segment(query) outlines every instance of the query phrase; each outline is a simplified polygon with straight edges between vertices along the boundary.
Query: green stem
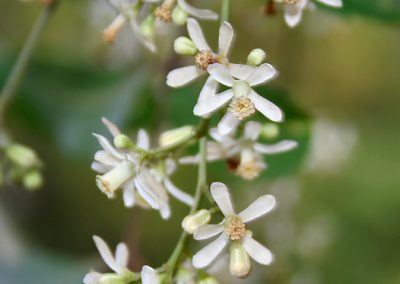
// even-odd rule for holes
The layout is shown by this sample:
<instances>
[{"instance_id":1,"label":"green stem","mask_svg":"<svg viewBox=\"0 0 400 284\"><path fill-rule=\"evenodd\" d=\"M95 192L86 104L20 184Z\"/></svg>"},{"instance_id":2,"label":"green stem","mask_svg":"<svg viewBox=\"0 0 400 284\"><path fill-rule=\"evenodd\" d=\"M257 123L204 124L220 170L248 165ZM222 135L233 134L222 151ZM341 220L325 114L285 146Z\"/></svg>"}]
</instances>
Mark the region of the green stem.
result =
<instances>
[{"instance_id":1,"label":"green stem","mask_svg":"<svg viewBox=\"0 0 400 284\"><path fill-rule=\"evenodd\" d=\"M44 7L37 19L27 39L21 52L18 57L16 62L12 69L10 74L6 81L0 96L0 129L4 123L5 112L8 105L14 96L21 81L32 56L32 54L40 35L44 28L52 12L54 7L54 3Z\"/></svg>"},{"instance_id":2,"label":"green stem","mask_svg":"<svg viewBox=\"0 0 400 284\"><path fill-rule=\"evenodd\" d=\"M206 171L207 161L206 159L207 155L207 145L206 138L202 137L199 142L200 148L199 153L200 151L200 161L198 171L198 178L197 182L195 195L194 199L194 203L191 208L189 214L194 213L198 208L204 190L207 190L207 169ZM185 247L188 235L185 231L183 231L175 248L172 254L167 263L168 277L167 279L172 283L172 278L177 267L178 262L181 255Z\"/></svg>"},{"instance_id":3,"label":"green stem","mask_svg":"<svg viewBox=\"0 0 400 284\"><path fill-rule=\"evenodd\" d=\"M223 2L222 1L221 17L221 23L222 23L229 20L230 4L230 0L222 0Z\"/></svg>"}]
</instances>

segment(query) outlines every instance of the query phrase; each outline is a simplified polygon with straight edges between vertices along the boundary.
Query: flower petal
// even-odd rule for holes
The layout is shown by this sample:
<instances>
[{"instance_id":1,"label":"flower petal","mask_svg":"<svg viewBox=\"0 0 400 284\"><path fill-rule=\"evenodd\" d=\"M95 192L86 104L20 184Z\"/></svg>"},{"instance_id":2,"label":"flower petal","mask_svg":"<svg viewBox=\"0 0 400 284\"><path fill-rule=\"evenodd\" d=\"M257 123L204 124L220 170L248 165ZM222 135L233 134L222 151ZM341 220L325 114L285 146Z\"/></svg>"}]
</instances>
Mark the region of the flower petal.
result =
<instances>
[{"instance_id":1,"label":"flower petal","mask_svg":"<svg viewBox=\"0 0 400 284\"><path fill-rule=\"evenodd\" d=\"M281 110L274 104L258 94L253 90L252 89L248 97L250 98L254 105L256 109L269 119L275 122L281 122L283 119L283 114Z\"/></svg>"},{"instance_id":2,"label":"flower petal","mask_svg":"<svg viewBox=\"0 0 400 284\"><path fill-rule=\"evenodd\" d=\"M193 197L177 188L168 178L165 178L164 180L164 184L168 192L178 200L179 200L188 205L191 206L193 205L194 201Z\"/></svg>"},{"instance_id":3,"label":"flower petal","mask_svg":"<svg viewBox=\"0 0 400 284\"><path fill-rule=\"evenodd\" d=\"M285 12L284 17L285 21L289 27L293 28L299 24L302 18L303 10L299 5L288 4L286 5L285 6Z\"/></svg>"},{"instance_id":4,"label":"flower petal","mask_svg":"<svg viewBox=\"0 0 400 284\"><path fill-rule=\"evenodd\" d=\"M275 144L269 145L257 143L253 146L256 151L263 154L275 154L279 153L286 152L295 148L299 145L296 141L286 140L285 140Z\"/></svg>"},{"instance_id":5,"label":"flower petal","mask_svg":"<svg viewBox=\"0 0 400 284\"><path fill-rule=\"evenodd\" d=\"M211 128L209 132L210 136L216 141L222 144L226 147L232 146L237 142L229 135L221 135L217 128Z\"/></svg>"},{"instance_id":6,"label":"flower petal","mask_svg":"<svg viewBox=\"0 0 400 284\"><path fill-rule=\"evenodd\" d=\"M218 130L221 135L228 135L233 133L236 129L240 123L241 121L229 112L227 112L220 121L217 126Z\"/></svg>"},{"instance_id":7,"label":"flower petal","mask_svg":"<svg viewBox=\"0 0 400 284\"><path fill-rule=\"evenodd\" d=\"M275 206L276 202L275 198L271 195L264 195L255 200L253 203L244 210L238 214L238 215L242 221L242 222L246 223L254 220L266 214L272 210Z\"/></svg>"},{"instance_id":8,"label":"flower petal","mask_svg":"<svg viewBox=\"0 0 400 284\"><path fill-rule=\"evenodd\" d=\"M105 126L107 127L110 132L114 137L120 134L120 131L117 126L106 118L104 117L102 117L102 121Z\"/></svg>"},{"instance_id":9,"label":"flower petal","mask_svg":"<svg viewBox=\"0 0 400 284\"><path fill-rule=\"evenodd\" d=\"M102 164L109 166L114 166L118 165L121 161L117 159L109 152L104 150L100 150L95 153L94 160Z\"/></svg>"},{"instance_id":10,"label":"flower petal","mask_svg":"<svg viewBox=\"0 0 400 284\"><path fill-rule=\"evenodd\" d=\"M146 265L142 267L141 276L141 280L142 284L159 284L159 281L155 270L152 268Z\"/></svg>"},{"instance_id":11,"label":"flower petal","mask_svg":"<svg viewBox=\"0 0 400 284\"><path fill-rule=\"evenodd\" d=\"M116 248L115 256L115 260L119 267L126 268L128 264L129 256L129 251L127 245L124 243L119 243Z\"/></svg>"},{"instance_id":12,"label":"flower petal","mask_svg":"<svg viewBox=\"0 0 400 284\"><path fill-rule=\"evenodd\" d=\"M234 211L230 197L230 195L228 189L225 184L224 184L220 182L213 182L210 188L211 194L213 198L217 204L223 214L227 217L235 214Z\"/></svg>"},{"instance_id":13,"label":"flower petal","mask_svg":"<svg viewBox=\"0 0 400 284\"><path fill-rule=\"evenodd\" d=\"M98 250L101 256L104 261L112 270L116 272L119 270L119 266L116 262L112 253L109 247L103 239L95 235L94 234L93 239Z\"/></svg>"},{"instance_id":14,"label":"flower petal","mask_svg":"<svg viewBox=\"0 0 400 284\"><path fill-rule=\"evenodd\" d=\"M218 88L219 83L211 76L209 76L204 85L200 93L198 100L200 101L216 95Z\"/></svg>"},{"instance_id":15,"label":"flower petal","mask_svg":"<svg viewBox=\"0 0 400 284\"><path fill-rule=\"evenodd\" d=\"M209 20L216 20L218 19L218 15L214 12L210 10L203 9L199 9L192 6L185 2L187 1L184 0L178 0L178 4L184 11L190 15L200 19Z\"/></svg>"},{"instance_id":16,"label":"flower petal","mask_svg":"<svg viewBox=\"0 0 400 284\"><path fill-rule=\"evenodd\" d=\"M264 265L268 265L272 263L273 259L273 256L271 252L265 247L253 239L250 234L247 234L243 240L242 243L243 246L246 251L250 256L253 259L257 262Z\"/></svg>"},{"instance_id":17,"label":"flower petal","mask_svg":"<svg viewBox=\"0 0 400 284\"><path fill-rule=\"evenodd\" d=\"M192 40L199 51L210 50L211 52L211 50L206 41L203 33L199 24L195 19L191 18L190 17L187 21L187 27L189 35L191 39Z\"/></svg>"},{"instance_id":18,"label":"flower petal","mask_svg":"<svg viewBox=\"0 0 400 284\"><path fill-rule=\"evenodd\" d=\"M223 225L219 224L208 224L200 227L194 232L193 237L196 240L202 240L210 238L215 236L220 233L222 233L224 229Z\"/></svg>"},{"instance_id":19,"label":"flower petal","mask_svg":"<svg viewBox=\"0 0 400 284\"><path fill-rule=\"evenodd\" d=\"M94 161L91 165L91 169L97 172L97 173L104 174L112 169L112 166L108 166L103 164L96 161Z\"/></svg>"},{"instance_id":20,"label":"flower petal","mask_svg":"<svg viewBox=\"0 0 400 284\"><path fill-rule=\"evenodd\" d=\"M199 268L199 269L204 268L213 262L215 259L222 251L228 243L229 239L225 234L221 234L218 238L203 248L194 255L192 261L194 267Z\"/></svg>"},{"instance_id":21,"label":"flower petal","mask_svg":"<svg viewBox=\"0 0 400 284\"><path fill-rule=\"evenodd\" d=\"M234 31L231 25L231 24L226 21L222 23L222 24L219 31L219 55L226 57L228 56L234 37Z\"/></svg>"},{"instance_id":22,"label":"flower petal","mask_svg":"<svg viewBox=\"0 0 400 284\"><path fill-rule=\"evenodd\" d=\"M153 39L146 36L141 32L140 26L136 18L131 17L129 22L134 34L140 43L144 45L150 52L155 53L157 52L157 47L154 42Z\"/></svg>"},{"instance_id":23,"label":"flower petal","mask_svg":"<svg viewBox=\"0 0 400 284\"><path fill-rule=\"evenodd\" d=\"M198 116L205 116L216 111L221 108L228 103L230 99L234 96L232 89L229 89L225 91L216 95L208 97L200 101L198 101L194 108L193 113Z\"/></svg>"},{"instance_id":24,"label":"flower petal","mask_svg":"<svg viewBox=\"0 0 400 284\"><path fill-rule=\"evenodd\" d=\"M252 141L256 141L260 134L262 126L261 125L259 122L251 121L249 122L247 122L244 129L244 137Z\"/></svg>"},{"instance_id":25,"label":"flower petal","mask_svg":"<svg viewBox=\"0 0 400 284\"><path fill-rule=\"evenodd\" d=\"M255 71L257 67L249 65L241 64L236 64L230 63L227 68L232 76L236 78L241 80L245 80Z\"/></svg>"},{"instance_id":26,"label":"flower petal","mask_svg":"<svg viewBox=\"0 0 400 284\"><path fill-rule=\"evenodd\" d=\"M124 157L124 155L118 152L112 145L104 136L97 134L93 133L93 134L97 139L99 143L103 148L105 150L112 154L112 155L118 159L123 159Z\"/></svg>"},{"instance_id":27,"label":"flower petal","mask_svg":"<svg viewBox=\"0 0 400 284\"><path fill-rule=\"evenodd\" d=\"M87 273L84 278L83 281L84 284L96 284L100 283L100 278L104 275L98 272L92 271L88 273Z\"/></svg>"},{"instance_id":28,"label":"flower petal","mask_svg":"<svg viewBox=\"0 0 400 284\"><path fill-rule=\"evenodd\" d=\"M316 0L324 4L334 7L342 7L343 5L342 0Z\"/></svg>"},{"instance_id":29,"label":"flower petal","mask_svg":"<svg viewBox=\"0 0 400 284\"><path fill-rule=\"evenodd\" d=\"M143 179L140 174L135 179L135 185L138 192L143 199L154 209L159 209L159 203L157 197L152 191L151 189L144 185L143 180Z\"/></svg>"},{"instance_id":30,"label":"flower petal","mask_svg":"<svg viewBox=\"0 0 400 284\"><path fill-rule=\"evenodd\" d=\"M188 66L176 69L169 72L167 76L167 85L174 88L181 87L189 83L205 73L203 70L193 65L194 66Z\"/></svg>"},{"instance_id":31,"label":"flower petal","mask_svg":"<svg viewBox=\"0 0 400 284\"><path fill-rule=\"evenodd\" d=\"M138 132L137 142L137 146L145 150L149 150L150 148L150 139L148 134L144 129L140 129Z\"/></svg>"},{"instance_id":32,"label":"flower petal","mask_svg":"<svg viewBox=\"0 0 400 284\"><path fill-rule=\"evenodd\" d=\"M134 206L135 202L135 184L134 179L132 179L128 181L123 185L123 199L125 207L130 208Z\"/></svg>"},{"instance_id":33,"label":"flower petal","mask_svg":"<svg viewBox=\"0 0 400 284\"><path fill-rule=\"evenodd\" d=\"M222 84L229 87L232 87L234 83L234 79L233 78L230 74L228 70L221 64L217 63L210 65L209 66L207 70L212 77L217 81Z\"/></svg>"},{"instance_id":34,"label":"flower petal","mask_svg":"<svg viewBox=\"0 0 400 284\"><path fill-rule=\"evenodd\" d=\"M265 83L270 80L276 77L278 74L277 70L270 64L265 63L256 68L255 70L246 80L250 85L251 86L256 86Z\"/></svg>"}]
</instances>

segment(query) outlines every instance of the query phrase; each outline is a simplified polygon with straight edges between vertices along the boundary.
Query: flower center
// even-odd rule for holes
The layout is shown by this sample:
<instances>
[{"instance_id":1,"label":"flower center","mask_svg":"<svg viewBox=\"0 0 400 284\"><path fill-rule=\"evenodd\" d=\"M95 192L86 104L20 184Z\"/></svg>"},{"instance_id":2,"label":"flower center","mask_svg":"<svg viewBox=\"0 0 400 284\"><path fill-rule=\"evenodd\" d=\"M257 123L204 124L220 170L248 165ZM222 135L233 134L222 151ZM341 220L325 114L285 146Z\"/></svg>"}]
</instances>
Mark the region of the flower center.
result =
<instances>
[{"instance_id":1,"label":"flower center","mask_svg":"<svg viewBox=\"0 0 400 284\"><path fill-rule=\"evenodd\" d=\"M195 64L200 68L205 71L207 71L208 66L211 64L216 63L216 60L214 60L212 52L209 50L201 50L203 51L199 51L195 56Z\"/></svg>"},{"instance_id":2,"label":"flower center","mask_svg":"<svg viewBox=\"0 0 400 284\"><path fill-rule=\"evenodd\" d=\"M263 164L258 161L254 160L248 162L240 163L236 170L236 174L244 179L248 180L252 180L258 177L260 174L265 168Z\"/></svg>"},{"instance_id":3,"label":"flower center","mask_svg":"<svg viewBox=\"0 0 400 284\"><path fill-rule=\"evenodd\" d=\"M246 227L244 223L239 218L235 216L230 216L225 223L225 233L229 236L231 240L239 240L243 239L246 233Z\"/></svg>"},{"instance_id":4,"label":"flower center","mask_svg":"<svg viewBox=\"0 0 400 284\"><path fill-rule=\"evenodd\" d=\"M241 97L234 97L228 107L228 111L234 115L236 117L241 120L250 116L254 114L255 112L255 107L251 100L247 97L243 96Z\"/></svg>"},{"instance_id":5,"label":"flower center","mask_svg":"<svg viewBox=\"0 0 400 284\"><path fill-rule=\"evenodd\" d=\"M164 22L171 22L172 18L172 15L171 6L167 4L163 4L155 9L154 14L157 18Z\"/></svg>"}]
</instances>

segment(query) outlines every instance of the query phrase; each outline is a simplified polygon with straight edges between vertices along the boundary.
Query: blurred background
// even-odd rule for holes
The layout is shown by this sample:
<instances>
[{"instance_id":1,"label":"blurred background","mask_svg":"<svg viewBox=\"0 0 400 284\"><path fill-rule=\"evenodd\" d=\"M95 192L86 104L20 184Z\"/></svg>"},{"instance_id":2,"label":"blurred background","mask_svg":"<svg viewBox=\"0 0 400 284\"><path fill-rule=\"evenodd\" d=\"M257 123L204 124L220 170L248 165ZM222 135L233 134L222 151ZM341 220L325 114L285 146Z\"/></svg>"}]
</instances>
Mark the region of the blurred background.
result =
<instances>
[{"instance_id":1,"label":"blurred background","mask_svg":"<svg viewBox=\"0 0 400 284\"><path fill-rule=\"evenodd\" d=\"M273 213L251 225L257 239L268 246L275 254L276 262L267 268L254 264L254 274L238 283L308 284L371 283L395 284L400 283L400 170L399 130L400 82L400 0L344 0L344 9L334 10L318 5L317 11L307 11L300 26L292 30L286 27L280 10L274 15L265 15L265 1L233 1L231 21L238 35L231 57L233 62L244 62L249 52L257 47L267 50L267 61L277 67L281 75L267 86L256 89L285 109L287 118L276 139L296 139L301 145L293 152L265 158L271 168L253 182L245 182L230 174L223 163L215 163L209 166L209 181L222 181L230 184L238 210L243 208L257 196L267 193L276 195L280 206ZM203 81L174 91L165 85L167 71L191 62L174 54L171 48L176 35L186 33L184 28L164 26L159 33L160 54L152 55L138 44L127 26L113 45L106 45L101 38L101 32L116 16L104 0L61 0L42 34L30 65L8 113L7 126L14 139L35 149L44 163L44 188L37 192L29 192L17 186L8 186L0 190L0 283L62 284L81 283L84 275L91 268L106 270L90 237L94 234L101 236L113 247L122 239L131 249L131 267L137 269L144 263L157 267L168 258L180 234L180 222L187 212L187 208L173 200L173 218L167 222L161 221L157 212L124 208L121 198L110 201L95 186L95 173L89 168L93 155L99 147L91 132L109 135L100 120L104 115L133 136L140 127L149 129L156 144L159 131L197 122L192 110ZM18 1L0 0L0 87L4 83L41 8L38 3L22 3ZM196 167L184 166L173 177L174 182L187 192L194 192ZM202 23L210 43L215 46L217 36L216 23ZM220 10L220 1L196 1L198 6ZM216 277L223 283L236 283L232 277L221 272Z\"/></svg>"}]
</instances>

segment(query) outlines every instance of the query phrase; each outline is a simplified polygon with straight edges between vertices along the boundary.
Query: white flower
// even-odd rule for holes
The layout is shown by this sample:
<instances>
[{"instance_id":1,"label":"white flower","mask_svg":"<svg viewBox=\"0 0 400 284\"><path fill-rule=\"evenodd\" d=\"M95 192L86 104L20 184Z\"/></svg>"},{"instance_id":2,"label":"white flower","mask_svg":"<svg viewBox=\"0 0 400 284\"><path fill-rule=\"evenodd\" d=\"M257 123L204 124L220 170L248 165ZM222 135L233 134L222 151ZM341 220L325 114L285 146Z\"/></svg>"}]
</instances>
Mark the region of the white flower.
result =
<instances>
[{"instance_id":1,"label":"white flower","mask_svg":"<svg viewBox=\"0 0 400 284\"><path fill-rule=\"evenodd\" d=\"M269 64L263 64L253 69L249 74L247 69L243 69L243 79L236 80L230 73L225 66L218 64L213 64L208 67L208 71L215 80L224 85L231 88L216 95L205 98L199 100L194 109L194 114L200 116L206 116L229 104L227 112L218 124L218 128L222 136L231 133L236 128L240 121L254 114L256 109L269 119L275 122L279 122L283 120L283 113L278 107L254 91L252 88L265 83L276 77L277 72L273 66Z\"/></svg>"},{"instance_id":2,"label":"white flower","mask_svg":"<svg viewBox=\"0 0 400 284\"><path fill-rule=\"evenodd\" d=\"M136 204L144 208L150 207L160 211L161 216L166 220L171 216L168 193L189 206L193 205L193 198L180 190L172 183L169 177L175 170L176 166L174 161L170 159L161 160L156 163L139 162L139 154L132 151L117 149L103 136L96 134L95 135L104 150L98 151L95 155L95 160L92 164L92 169L102 174L97 176L96 181L99 188L110 198L115 197L115 191L122 187L123 192L123 199L126 207L132 207ZM150 144L149 137L146 131L140 130L138 134L137 146L145 151L150 149ZM114 137L118 137L120 133L119 129L109 121L103 118L103 122L108 128Z\"/></svg>"},{"instance_id":3,"label":"white flower","mask_svg":"<svg viewBox=\"0 0 400 284\"><path fill-rule=\"evenodd\" d=\"M216 20L218 19L218 15L214 12L209 10L201 9L194 7L189 4L184 0L178 0L177 2L179 7L185 12L189 15L195 17L199 19L208 20Z\"/></svg>"},{"instance_id":4,"label":"white flower","mask_svg":"<svg viewBox=\"0 0 400 284\"><path fill-rule=\"evenodd\" d=\"M251 231L247 230L247 223L248 223L268 213L275 207L276 203L275 198L270 195L265 195L260 197L244 210L238 214L236 214L231 203L229 191L223 183L215 182L211 184L211 194L221 211L225 217L221 223L217 224L205 225L196 230L193 236L197 240L204 240L219 235L215 240L210 243L194 255L192 260L194 267L201 269L206 267L211 264L230 242L232 250L243 249L239 258L239 263L244 265L238 268L237 254L230 254L231 261L230 269L233 274L237 276L242 277L249 272L250 267L245 258L249 256L258 263L265 265L269 265L273 260L273 255L268 249L253 239ZM237 272L241 268L246 268L246 271Z\"/></svg>"},{"instance_id":5,"label":"white flower","mask_svg":"<svg viewBox=\"0 0 400 284\"><path fill-rule=\"evenodd\" d=\"M277 143L268 145L257 142L261 132L262 127L260 123L252 121L245 123L243 138L234 139L232 135L221 135L216 128L210 129L210 135L215 141L209 141L207 147L207 161L226 160L231 169L235 171L236 174L246 179L255 179L263 170L267 168L267 165L262 158L262 155L269 154L279 154L294 149L298 145L296 141L288 140L284 140ZM192 157L184 157L180 159L180 163L185 164L192 164L200 162L199 155Z\"/></svg>"},{"instance_id":6,"label":"white flower","mask_svg":"<svg viewBox=\"0 0 400 284\"><path fill-rule=\"evenodd\" d=\"M307 8L313 9L314 7L314 3L309 0L284 0L285 6L285 13L284 17L286 22L289 27L293 27L297 26L300 22L302 18L303 11ZM342 7L342 0L316 0L324 4L334 7ZM279 1L277 2L281 2L283 1Z\"/></svg>"},{"instance_id":7,"label":"white flower","mask_svg":"<svg viewBox=\"0 0 400 284\"><path fill-rule=\"evenodd\" d=\"M158 19L164 22L171 22L172 19L177 24L184 24L188 16L190 15L197 18L207 20L218 20L218 15L212 11L208 10L200 9L194 7L190 5L184 0L178 0L176 4L176 0L164 0L163 4L155 9L154 14Z\"/></svg>"},{"instance_id":8,"label":"white flower","mask_svg":"<svg viewBox=\"0 0 400 284\"><path fill-rule=\"evenodd\" d=\"M128 0L108 0L109 3L114 7L117 12L117 16L114 20L103 32L103 39L107 42L112 43L123 26L127 23L129 23L134 33L140 42L147 48L152 52L156 52L157 49L152 39L148 36L144 35L140 28L138 21L138 14L139 2L132 1ZM142 0L145 2L157 2L160 0Z\"/></svg>"},{"instance_id":9,"label":"white flower","mask_svg":"<svg viewBox=\"0 0 400 284\"><path fill-rule=\"evenodd\" d=\"M93 236L93 239L100 254L102 258L109 268L116 273L108 273L102 274L98 272L92 271L87 274L84 278L83 282L86 284L93 284L110 283L105 280L112 280L116 283L130 283L139 280L137 274L131 271L127 268L129 259L129 252L126 244L122 243L118 244L114 255L104 240L97 236ZM155 270L150 267L145 265L142 269L141 274L141 280L143 284L158 284L159 282L157 275Z\"/></svg>"}]
</instances>

